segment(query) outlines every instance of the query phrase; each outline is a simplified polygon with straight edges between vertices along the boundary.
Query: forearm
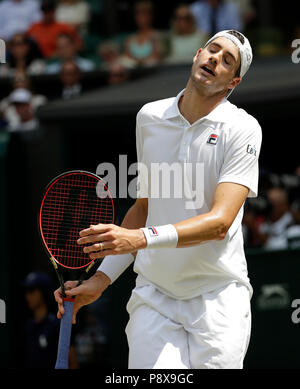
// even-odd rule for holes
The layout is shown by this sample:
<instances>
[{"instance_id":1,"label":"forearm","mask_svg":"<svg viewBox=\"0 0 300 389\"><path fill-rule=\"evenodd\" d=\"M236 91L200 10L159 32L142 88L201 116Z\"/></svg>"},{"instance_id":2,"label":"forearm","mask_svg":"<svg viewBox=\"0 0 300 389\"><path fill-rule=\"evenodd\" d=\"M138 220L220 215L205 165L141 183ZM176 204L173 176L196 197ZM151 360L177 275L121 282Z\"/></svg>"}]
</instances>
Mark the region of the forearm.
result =
<instances>
[{"instance_id":1,"label":"forearm","mask_svg":"<svg viewBox=\"0 0 300 389\"><path fill-rule=\"evenodd\" d=\"M225 238L229 225L228 219L225 218L221 213L209 212L174 224L170 224L155 226L149 226L145 228L142 228L147 242L147 248L180 248L198 245L205 242L213 240L220 240Z\"/></svg>"},{"instance_id":2,"label":"forearm","mask_svg":"<svg viewBox=\"0 0 300 389\"><path fill-rule=\"evenodd\" d=\"M207 241L216 240L220 240L225 238L229 225L221 215L213 212L208 213L204 214L185 220L178 223L174 224L178 234L178 242L177 247L187 247L191 246L198 245Z\"/></svg>"},{"instance_id":3,"label":"forearm","mask_svg":"<svg viewBox=\"0 0 300 389\"><path fill-rule=\"evenodd\" d=\"M209 241L224 239L229 229L246 199L250 189L240 184L225 182L218 185L213 200L211 210L208 212L178 223L174 225L178 234L178 242L177 247L186 247L200 244Z\"/></svg>"},{"instance_id":4,"label":"forearm","mask_svg":"<svg viewBox=\"0 0 300 389\"><path fill-rule=\"evenodd\" d=\"M129 229L137 229L145 226L147 215L148 210L147 209L146 201L137 201L127 212L122 222L121 227Z\"/></svg>"},{"instance_id":5,"label":"forearm","mask_svg":"<svg viewBox=\"0 0 300 389\"><path fill-rule=\"evenodd\" d=\"M94 278L97 283L104 289L100 291L102 292L110 285L111 281L110 277L109 277L102 271L98 269L98 271L90 278L92 279Z\"/></svg>"}]
</instances>

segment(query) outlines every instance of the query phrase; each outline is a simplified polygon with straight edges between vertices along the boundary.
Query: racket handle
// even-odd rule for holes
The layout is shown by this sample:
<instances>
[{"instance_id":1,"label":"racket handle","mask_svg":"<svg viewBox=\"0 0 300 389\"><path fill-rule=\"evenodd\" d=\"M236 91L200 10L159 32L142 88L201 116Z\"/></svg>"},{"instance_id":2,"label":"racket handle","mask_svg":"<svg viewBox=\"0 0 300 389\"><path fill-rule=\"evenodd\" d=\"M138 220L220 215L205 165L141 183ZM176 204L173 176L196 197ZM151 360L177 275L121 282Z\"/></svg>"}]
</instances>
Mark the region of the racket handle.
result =
<instances>
[{"instance_id":1,"label":"racket handle","mask_svg":"<svg viewBox=\"0 0 300 389\"><path fill-rule=\"evenodd\" d=\"M59 338L57 358L56 362L55 369L68 369L69 350L70 346L70 342L72 326L72 321L73 307L74 299L64 299L64 308L65 312L61 320Z\"/></svg>"}]
</instances>

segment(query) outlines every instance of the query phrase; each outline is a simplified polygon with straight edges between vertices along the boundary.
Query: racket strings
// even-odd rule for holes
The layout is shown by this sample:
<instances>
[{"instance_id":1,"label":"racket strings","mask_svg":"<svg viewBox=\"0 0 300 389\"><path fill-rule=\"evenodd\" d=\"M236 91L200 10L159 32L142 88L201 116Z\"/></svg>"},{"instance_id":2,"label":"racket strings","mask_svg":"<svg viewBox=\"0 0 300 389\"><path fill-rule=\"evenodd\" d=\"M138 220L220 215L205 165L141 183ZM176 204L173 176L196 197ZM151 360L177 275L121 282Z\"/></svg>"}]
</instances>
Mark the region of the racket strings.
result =
<instances>
[{"instance_id":1,"label":"racket strings","mask_svg":"<svg viewBox=\"0 0 300 389\"><path fill-rule=\"evenodd\" d=\"M42 203L40 218L41 231L48 250L55 259L63 266L71 268L78 268L86 266L92 261L87 254L83 253L82 247L77 244L79 233L82 229L87 228L92 224L105 223L113 223L114 215L114 211L112 199L104 183L97 177L86 173L78 172L59 177L48 189Z\"/></svg>"}]
</instances>

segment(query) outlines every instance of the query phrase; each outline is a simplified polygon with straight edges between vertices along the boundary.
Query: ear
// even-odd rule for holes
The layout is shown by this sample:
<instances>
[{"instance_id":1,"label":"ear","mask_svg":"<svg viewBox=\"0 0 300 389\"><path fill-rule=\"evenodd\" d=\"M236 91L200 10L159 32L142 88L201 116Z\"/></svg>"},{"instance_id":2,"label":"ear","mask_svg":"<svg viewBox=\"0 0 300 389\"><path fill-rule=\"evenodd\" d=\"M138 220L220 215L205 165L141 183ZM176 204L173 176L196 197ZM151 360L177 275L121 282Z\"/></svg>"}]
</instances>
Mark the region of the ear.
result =
<instances>
[{"instance_id":1,"label":"ear","mask_svg":"<svg viewBox=\"0 0 300 389\"><path fill-rule=\"evenodd\" d=\"M241 77L234 77L230 82L228 85L228 89L232 89L239 85L241 83L242 79Z\"/></svg>"},{"instance_id":2,"label":"ear","mask_svg":"<svg viewBox=\"0 0 300 389\"><path fill-rule=\"evenodd\" d=\"M196 54L193 59L193 63L194 62L198 59L200 52L201 54L202 48L198 49L198 50Z\"/></svg>"}]
</instances>

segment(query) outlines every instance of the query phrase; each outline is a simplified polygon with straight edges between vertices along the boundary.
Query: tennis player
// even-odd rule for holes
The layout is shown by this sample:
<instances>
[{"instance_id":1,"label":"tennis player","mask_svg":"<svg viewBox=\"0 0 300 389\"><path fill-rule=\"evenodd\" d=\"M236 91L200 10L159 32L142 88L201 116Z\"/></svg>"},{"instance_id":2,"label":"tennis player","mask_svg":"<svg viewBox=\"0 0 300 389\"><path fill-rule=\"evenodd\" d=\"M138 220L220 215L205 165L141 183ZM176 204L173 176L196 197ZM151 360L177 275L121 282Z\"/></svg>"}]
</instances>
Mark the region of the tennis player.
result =
<instances>
[{"instance_id":1,"label":"tennis player","mask_svg":"<svg viewBox=\"0 0 300 389\"><path fill-rule=\"evenodd\" d=\"M75 282L66 282L67 295L76 295L73 322L80 307L95 301L110 284L135 260L134 269L137 274L136 285L127 306L130 318L126 330L129 347L129 368L241 369L250 338L251 324L250 300L253 292L247 273L241 224L246 197L256 197L258 184L258 161L262 138L260 125L254 118L228 101L227 97L241 81L252 61L252 51L248 39L237 31L226 30L215 34L195 56L186 88L175 97L146 104L138 113L136 131L138 161L150 168L153 163L203 165L202 201L197 201L192 208L185 195L168 199L151 197L151 177L139 173L138 184L139 189L137 201L129 210L121 226L100 224L81 231L78 242L92 259L106 256L95 275L77 288ZM58 305L58 318L64 313L60 290L56 290L55 295Z\"/></svg>"}]
</instances>

